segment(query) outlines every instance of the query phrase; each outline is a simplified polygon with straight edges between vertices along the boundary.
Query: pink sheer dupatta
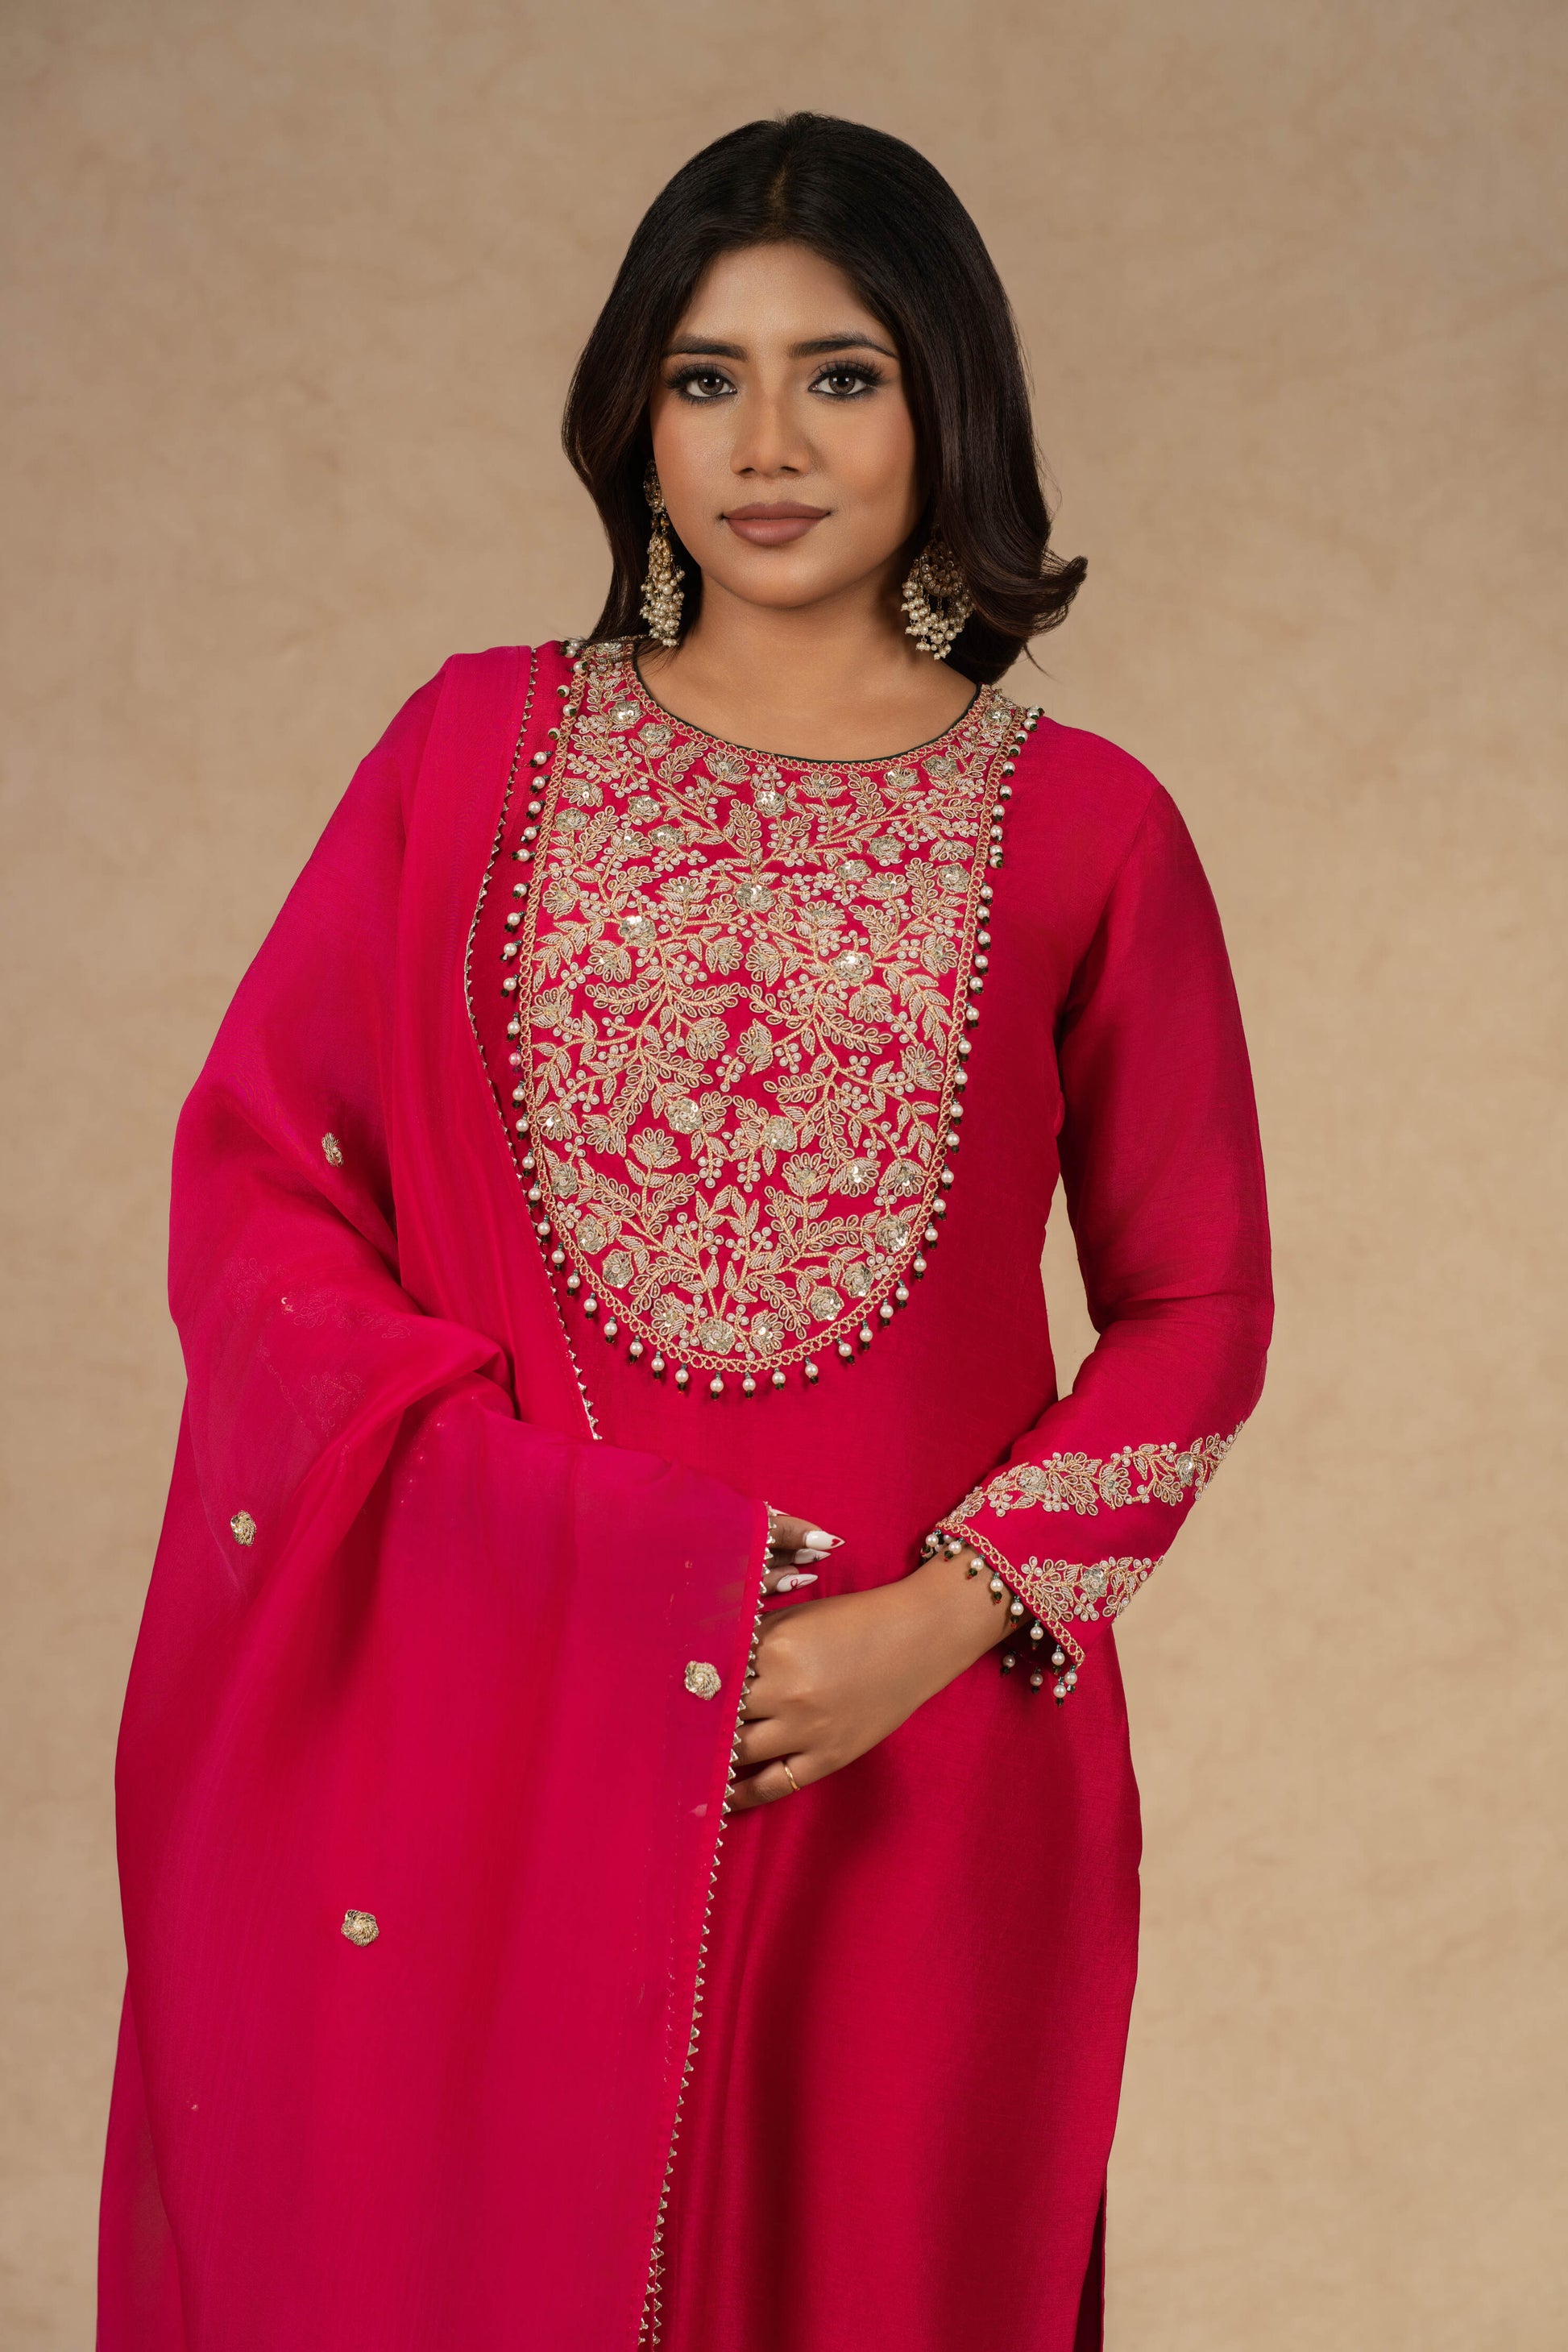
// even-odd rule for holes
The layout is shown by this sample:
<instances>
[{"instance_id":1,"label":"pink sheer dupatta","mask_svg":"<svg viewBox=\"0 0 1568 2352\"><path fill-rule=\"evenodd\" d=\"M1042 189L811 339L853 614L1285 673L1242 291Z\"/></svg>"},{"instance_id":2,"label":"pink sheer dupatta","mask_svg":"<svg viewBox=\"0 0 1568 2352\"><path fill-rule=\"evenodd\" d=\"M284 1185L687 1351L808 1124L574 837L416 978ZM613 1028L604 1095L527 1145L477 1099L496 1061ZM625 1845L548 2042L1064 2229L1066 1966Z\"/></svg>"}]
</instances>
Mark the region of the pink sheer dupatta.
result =
<instances>
[{"instance_id":1,"label":"pink sheer dupatta","mask_svg":"<svg viewBox=\"0 0 1568 2352\"><path fill-rule=\"evenodd\" d=\"M593 1442L464 1001L465 944L519 729L543 740L538 661L507 651L454 662L407 706L361 770L241 988L182 1120L175 1161L171 1295L190 1377L173 1487L127 1700L117 1780L130 1979L104 2178L100 2343L104 2352L468 2351L480 2343L588 2352L637 2344L697 1995L702 1926L764 1546L762 1505L664 1460Z\"/></svg>"}]
</instances>

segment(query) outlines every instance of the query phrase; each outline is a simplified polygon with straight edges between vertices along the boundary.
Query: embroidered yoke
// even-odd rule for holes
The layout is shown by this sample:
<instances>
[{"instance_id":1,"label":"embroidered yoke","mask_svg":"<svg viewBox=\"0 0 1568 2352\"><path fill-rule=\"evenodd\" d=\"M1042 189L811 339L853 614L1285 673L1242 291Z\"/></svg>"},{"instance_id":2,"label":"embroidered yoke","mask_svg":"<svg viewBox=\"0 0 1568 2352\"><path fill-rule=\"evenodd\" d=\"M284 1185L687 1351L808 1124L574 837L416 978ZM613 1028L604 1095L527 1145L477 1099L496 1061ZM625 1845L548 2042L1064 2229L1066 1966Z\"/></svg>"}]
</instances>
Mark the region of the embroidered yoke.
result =
<instances>
[{"instance_id":1,"label":"embroidered yoke","mask_svg":"<svg viewBox=\"0 0 1568 2352\"><path fill-rule=\"evenodd\" d=\"M592 656L570 706L540 815L547 849L521 919L527 994L513 1095L533 1139L533 1173L571 1291L627 1329L632 1355L684 1384L697 1369L718 1397L728 1375L780 1387L795 1364L811 1380L824 1350L850 1358L909 1297L903 1277L926 1271L921 1244L952 1180L973 1009L988 965L986 916L1014 749L1037 721L987 688L944 735L900 761L829 764L748 753L675 720L651 701L623 647Z\"/></svg>"}]
</instances>

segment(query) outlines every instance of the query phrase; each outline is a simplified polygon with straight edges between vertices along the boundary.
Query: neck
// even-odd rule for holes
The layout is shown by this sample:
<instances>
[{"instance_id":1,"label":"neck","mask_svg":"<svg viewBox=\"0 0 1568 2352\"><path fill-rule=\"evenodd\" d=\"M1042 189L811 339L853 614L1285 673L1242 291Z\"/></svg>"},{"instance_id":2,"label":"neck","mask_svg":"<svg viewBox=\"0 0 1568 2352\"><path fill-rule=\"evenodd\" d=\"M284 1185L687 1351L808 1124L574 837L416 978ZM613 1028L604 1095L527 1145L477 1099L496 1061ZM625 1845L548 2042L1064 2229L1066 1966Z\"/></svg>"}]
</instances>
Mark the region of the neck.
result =
<instances>
[{"instance_id":1,"label":"neck","mask_svg":"<svg viewBox=\"0 0 1568 2352\"><path fill-rule=\"evenodd\" d=\"M970 681L915 646L902 630L895 580L866 583L807 606L784 610L742 601L707 577L700 614L678 649L647 653L643 666L649 683L672 710L719 735L802 758L862 758L896 752L939 732L961 713L973 694Z\"/></svg>"}]
</instances>

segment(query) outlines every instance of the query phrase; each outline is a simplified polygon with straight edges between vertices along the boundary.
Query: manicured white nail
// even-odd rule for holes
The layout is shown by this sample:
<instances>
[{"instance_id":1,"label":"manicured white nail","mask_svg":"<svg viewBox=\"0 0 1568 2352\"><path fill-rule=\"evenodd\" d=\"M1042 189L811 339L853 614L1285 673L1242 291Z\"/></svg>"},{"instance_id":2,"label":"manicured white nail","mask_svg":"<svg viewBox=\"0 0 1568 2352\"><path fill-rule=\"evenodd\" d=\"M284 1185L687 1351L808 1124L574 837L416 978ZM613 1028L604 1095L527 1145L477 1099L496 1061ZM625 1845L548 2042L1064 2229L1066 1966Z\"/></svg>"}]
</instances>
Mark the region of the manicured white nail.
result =
<instances>
[{"instance_id":1,"label":"manicured white nail","mask_svg":"<svg viewBox=\"0 0 1568 2352\"><path fill-rule=\"evenodd\" d=\"M802 1541L807 1548L819 1553L829 1550L840 1545L844 1539L819 1528L810 1528L805 1531Z\"/></svg>"},{"instance_id":2,"label":"manicured white nail","mask_svg":"<svg viewBox=\"0 0 1568 2352\"><path fill-rule=\"evenodd\" d=\"M819 1580L816 1574L793 1571L779 1577L773 1590L778 1592L786 1592Z\"/></svg>"}]
</instances>

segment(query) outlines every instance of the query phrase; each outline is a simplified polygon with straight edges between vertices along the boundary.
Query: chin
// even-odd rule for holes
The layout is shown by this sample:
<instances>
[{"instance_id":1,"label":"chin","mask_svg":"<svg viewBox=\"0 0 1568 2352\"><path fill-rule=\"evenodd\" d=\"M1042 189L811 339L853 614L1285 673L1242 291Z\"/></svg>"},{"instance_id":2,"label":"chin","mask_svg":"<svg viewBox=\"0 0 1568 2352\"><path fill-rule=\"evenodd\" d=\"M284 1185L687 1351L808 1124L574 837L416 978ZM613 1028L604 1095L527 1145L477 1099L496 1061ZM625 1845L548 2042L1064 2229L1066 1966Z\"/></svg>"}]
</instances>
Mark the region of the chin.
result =
<instances>
[{"instance_id":1,"label":"chin","mask_svg":"<svg viewBox=\"0 0 1568 2352\"><path fill-rule=\"evenodd\" d=\"M753 568L727 566L724 572L713 570L706 575L741 602L781 611L803 609L842 593L853 585L856 576L841 577L826 573L816 567L791 566L770 562Z\"/></svg>"}]
</instances>

